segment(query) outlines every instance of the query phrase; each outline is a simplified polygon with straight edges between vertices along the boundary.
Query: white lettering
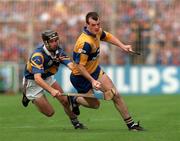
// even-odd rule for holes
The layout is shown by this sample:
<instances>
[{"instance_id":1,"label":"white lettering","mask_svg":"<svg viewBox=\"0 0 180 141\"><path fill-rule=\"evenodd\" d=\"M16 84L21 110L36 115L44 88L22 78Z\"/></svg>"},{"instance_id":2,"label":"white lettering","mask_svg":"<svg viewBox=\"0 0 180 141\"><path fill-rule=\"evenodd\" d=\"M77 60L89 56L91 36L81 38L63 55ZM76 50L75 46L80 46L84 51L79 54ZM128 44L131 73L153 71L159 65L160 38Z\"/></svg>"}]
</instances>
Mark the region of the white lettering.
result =
<instances>
[{"instance_id":1,"label":"white lettering","mask_svg":"<svg viewBox=\"0 0 180 141\"><path fill-rule=\"evenodd\" d=\"M169 67L169 68L164 69L162 76L163 79L165 83L164 84L162 87L163 94L164 93L174 93L178 91L179 83L177 77L177 73L178 75L177 69L173 67Z\"/></svg>"},{"instance_id":2,"label":"white lettering","mask_svg":"<svg viewBox=\"0 0 180 141\"><path fill-rule=\"evenodd\" d=\"M116 84L115 85L120 93L122 92L123 93L129 93L129 88L130 90L129 86L125 83L126 76L125 75L125 69L123 68L118 67L116 70L116 77L115 75L116 79Z\"/></svg>"},{"instance_id":3,"label":"white lettering","mask_svg":"<svg viewBox=\"0 0 180 141\"><path fill-rule=\"evenodd\" d=\"M134 93L138 93L139 85L140 80L139 82L138 79L139 81L139 72L138 74L139 70L138 67L132 67L131 71L129 72L131 72L130 75L130 82L131 92Z\"/></svg>"},{"instance_id":4,"label":"white lettering","mask_svg":"<svg viewBox=\"0 0 180 141\"><path fill-rule=\"evenodd\" d=\"M142 68L141 73L142 80L141 81L142 93L146 93L150 92L151 88L153 88L157 86L158 86L158 85L160 82L160 74L157 69L158 68L152 67L144 67L146 68Z\"/></svg>"}]
</instances>

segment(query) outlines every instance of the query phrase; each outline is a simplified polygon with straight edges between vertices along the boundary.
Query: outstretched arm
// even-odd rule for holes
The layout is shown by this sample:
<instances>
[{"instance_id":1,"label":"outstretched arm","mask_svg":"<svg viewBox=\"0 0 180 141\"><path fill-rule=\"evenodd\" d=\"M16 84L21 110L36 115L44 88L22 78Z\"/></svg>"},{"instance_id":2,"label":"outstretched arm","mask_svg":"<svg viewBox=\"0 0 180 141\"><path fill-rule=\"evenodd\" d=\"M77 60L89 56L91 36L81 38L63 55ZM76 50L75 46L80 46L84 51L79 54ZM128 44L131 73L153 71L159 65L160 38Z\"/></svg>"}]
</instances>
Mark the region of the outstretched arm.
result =
<instances>
[{"instance_id":1,"label":"outstretched arm","mask_svg":"<svg viewBox=\"0 0 180 141\"><path fill-rule=\"evenodd\" d=\"M118 38L111 34L111 37L109 38L107 42L108 42L121 48L125 51L128 52L133 52L131 45L126 45L121 42Z\"/></svg>"}]
</instances>

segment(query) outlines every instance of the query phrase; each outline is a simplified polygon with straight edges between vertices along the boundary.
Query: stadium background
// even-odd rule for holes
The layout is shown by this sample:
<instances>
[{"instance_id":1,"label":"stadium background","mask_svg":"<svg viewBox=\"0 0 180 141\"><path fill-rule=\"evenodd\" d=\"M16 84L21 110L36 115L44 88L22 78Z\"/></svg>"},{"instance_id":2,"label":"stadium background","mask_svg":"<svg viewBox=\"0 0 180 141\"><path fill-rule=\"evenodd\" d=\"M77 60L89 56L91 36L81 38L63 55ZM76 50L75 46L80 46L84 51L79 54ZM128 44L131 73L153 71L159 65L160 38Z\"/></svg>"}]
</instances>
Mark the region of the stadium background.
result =
<instances>
[{"instance_id":1,"label":"stadium background","mask_svg":"<svg viewBox=\"0 0 180 141\"><path fill-rule=\"evenodd\" d=\"M121 50L109 45L110 44L102 43L101 48L101 57L100 62L103 66L105 70L111 77L121 93L147 93L149 94L166 93L170 94L175 93L180 93L180 20L179 22L180 16L180 2L177 0L73 0L69 1L65 0L1 0L0 3L0 83L0 90L3 94L21 91L21 85L23 74L24 65L27 60L29 55L36 46L41 43L41 33L44 29L51 28L59 32L60 36L61 44L65 51L71 56L72 51L74 44L84 25L84 20L85 14L89 11L96 11L100 14L102 22L102 27L106 30L114 34L122 41L128 44L132 44L134 50L141 52L142 56L131 55L123 53ZM57 75L58 82L61 83L65 91L74 91L69 81L69 72L63 67Z\"/></svg>"},{"instance_id":2,"label":"stadium background","mask_svg":"<svg viewBox=\"0 0 180 141\"><path fill-rule=\"evenodd\" d=\"M48 140L57 141L61 140L66 141L97 141L101 140L110 141L115 141L119 140L126 141L180 141L180 110L178 110L180 106L180 43L180 1L178 0L0 0L0 141L50 141ZM102 18L102 25L104 29L110 31L125 43L129 43L133 45L134 50L141 52L141 56L125 54L120 50L106 44L102 43L101 48L101 63L108 74L112 79L120 92L131 94L132 95L123 95L124 98L135 121L141 120L141 125L147 130L144 132L136 133L128 131L123 120L121 120L118 113L113 107L113 103L101 100L101 106L98 110L94 110L81 107L80 121L87 125L89 129L84 131L74 130L68 119L65 115L63 109L55 99L49 96L48 99L56 112L54 117L48 118L37 112L37 110L31 102L28 107L24 108L21 103L21 87L24 65L29 55L36 45L41 43L40 32L47 28L52 28L58 31L61 36L61 43L63 47L70 55L74 44L77 37L80 33L84 24L84 17L87 11L98 11ZM69 81L69 73L65 68L61 68L57 76L58 80L66 91L72 91ZM134 95L131 93L136 93L140 95Z\"/></svg>"}]
</instances>

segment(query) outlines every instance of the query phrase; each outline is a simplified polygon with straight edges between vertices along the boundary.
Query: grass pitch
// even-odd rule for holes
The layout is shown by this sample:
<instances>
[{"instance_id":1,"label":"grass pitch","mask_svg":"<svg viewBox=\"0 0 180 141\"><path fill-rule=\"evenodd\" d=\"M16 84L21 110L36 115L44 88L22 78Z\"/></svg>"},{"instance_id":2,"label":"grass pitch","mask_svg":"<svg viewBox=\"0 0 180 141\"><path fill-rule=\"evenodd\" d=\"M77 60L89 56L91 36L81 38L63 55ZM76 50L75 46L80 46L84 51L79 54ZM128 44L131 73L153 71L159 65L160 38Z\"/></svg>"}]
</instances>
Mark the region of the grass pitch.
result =
<instances>
[{"instance_id":1,"label":"grass pitch","mask_svg":"<svg viewBox=\"0 0 180 141\"><path fill-rule=\"evenodd\" d=\"M129 108L130 113L135 120L140 120L142 125L147 131L141 132L132 132L128 131L126 126L118 113L115 109L112 102L101 101L101 106L98 110L94 110L81 107L81 114L79 118L89 129L87 130L74 130L69 120L62 109L62 108L56 100L50 97L48 97L54 108L56 112L53 117L48 118L39 113L32 103L25 109L21 104L21 95L10 96L6 96L0 93L0 141L68 141L121 141L180 141L180 95L173 95L133 96L123 96Z\"/></svg>"}]
</instances>

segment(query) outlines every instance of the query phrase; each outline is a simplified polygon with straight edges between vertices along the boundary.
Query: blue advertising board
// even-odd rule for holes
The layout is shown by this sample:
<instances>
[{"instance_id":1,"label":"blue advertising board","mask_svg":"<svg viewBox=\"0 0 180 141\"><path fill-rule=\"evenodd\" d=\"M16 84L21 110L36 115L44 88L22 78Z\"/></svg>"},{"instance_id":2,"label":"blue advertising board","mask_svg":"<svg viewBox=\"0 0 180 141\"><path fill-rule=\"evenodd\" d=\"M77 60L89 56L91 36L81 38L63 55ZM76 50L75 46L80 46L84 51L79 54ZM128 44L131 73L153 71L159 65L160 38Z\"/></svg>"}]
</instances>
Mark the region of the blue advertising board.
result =
<instances>
[{"instance_id":1,"label":"blue advertising board","mask_svg":"<svg viewBox=\"0 0 180 141\"><path fill-rule=\"evenodd\" d=\"M108 75L111 78L119 92L123 94L180 94L180 67L174 66L130 66L126 65L128 66L103 66L103 69ZM74 92L75 90L71 84L69 78L70 74L70 70L64 67L62 67L56 76L57 81L60 83L65 92Z\"/></svg>"}]
</instances>

